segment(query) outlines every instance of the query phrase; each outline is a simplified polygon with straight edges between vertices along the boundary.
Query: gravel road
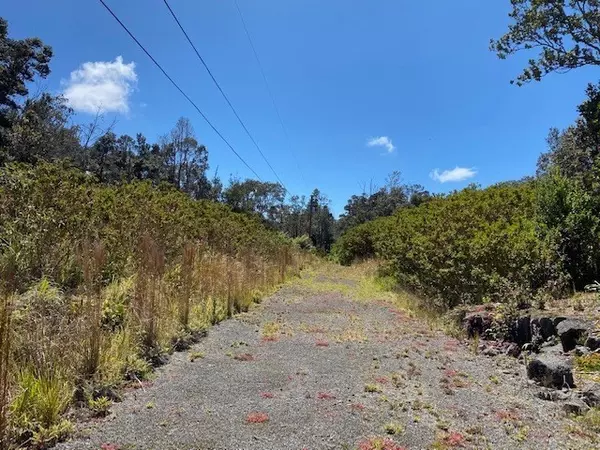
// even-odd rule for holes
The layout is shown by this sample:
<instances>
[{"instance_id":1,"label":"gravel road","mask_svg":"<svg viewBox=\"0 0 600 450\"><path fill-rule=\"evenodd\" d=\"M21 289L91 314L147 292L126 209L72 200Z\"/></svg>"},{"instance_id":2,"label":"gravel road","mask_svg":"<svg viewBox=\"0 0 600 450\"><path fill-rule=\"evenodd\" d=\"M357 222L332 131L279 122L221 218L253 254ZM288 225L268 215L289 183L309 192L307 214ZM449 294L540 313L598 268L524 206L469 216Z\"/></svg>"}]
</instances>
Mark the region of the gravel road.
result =
<instances>
[{"instance_id":1,"label":"gravel road","mask_svg":"<svg viewBox=\"0 0 600 450\"><path fill-rule=\"evenodd\" d=\"M82 424L74 439L60 445L59 449L229 449L402 449L458 448L503 449L527 448L550 449L592 448L565 431L570 423L558 404L536 398L536 387L528 384L521 364L513 358L501 356L493 358L474 354L469 346L432 329L428 325L382 301L359 301L334 290L314 289L308 284L296 283L287 286L252 310L211 328L207 337L190 351L174 354L170 363L159 370L155 381L150 386L128 392L123 402L114 405L108 418L97 422ZM356 280L335 279L335 283L354 288ZM331 284L332 280L322 276L313 278L313 284ZM201 352L204 356L191 361L191 352Z\"/></svg>"}]
</instances>

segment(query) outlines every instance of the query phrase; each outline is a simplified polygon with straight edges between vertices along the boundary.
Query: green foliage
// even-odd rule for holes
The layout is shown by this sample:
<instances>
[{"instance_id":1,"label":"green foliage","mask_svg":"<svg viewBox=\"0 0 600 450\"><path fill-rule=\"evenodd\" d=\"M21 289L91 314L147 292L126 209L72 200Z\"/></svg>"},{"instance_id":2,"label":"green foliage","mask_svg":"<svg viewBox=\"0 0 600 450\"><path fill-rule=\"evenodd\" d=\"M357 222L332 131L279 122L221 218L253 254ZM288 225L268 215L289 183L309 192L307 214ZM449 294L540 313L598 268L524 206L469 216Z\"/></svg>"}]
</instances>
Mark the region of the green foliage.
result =
<instances>
[{"instance_id":1,"label":"green foliage","mask_svg":"<svg viewBox=\"0 0 600 450\"><path fill-rule=\"evenodd\" d=\"M405 185L401 184L401 172L395 171L388 176L385 186L379 189L374 189L371 185L371 191L376 191L369 194L364 192L360 195L353 195L348 201L344 208L345 213L341 215L338 224L338 229L342 233L351 228L379 217L391 216L398 209L404 207L416 206L429 200L431 196L429 192L419 185Z\"/></svg>"},{"instance_id":2,"label":"green foliage","mask_svg":"<svg viewBox=\"0 0 600 450\"><path fill-rule=\"evenodd\" d=\"M104 396L102 396L96 399L90 398L88 401L88 407L96 417L104 417L108 414L110 407L112 404L111 400Z\"/></svg>"},{"instance_id":3,"label":"green foliage","mask_svg":"<svg viewBox=\"0 0 600 450\"><path fill-rule=\"evenodd\" d=\"M0 60L2 64L0 74L0 151L4 145L6 129L10 127L12 116L18 108L17 97L28 95L28 84L33 81L36 75L44 78L50 73L49 62L52 56L52 51L50 47L43 44L39 38L28 38L20 40L8 38L8 24L6 20L0 17Z\"/></svg>"},{"instance_id":4,"label":"green foliage","mask_svg":"<svg viewBox=\"0 0 600 450\"><path fill-rule=\"evenodd\" d=\"M581 289L588 283L598 278L600 263L600 85L589 85L586 91L587 99L578 107L579 117L575 124L562 132L552 130L548 139L549 151L541 156L538 165L539 183L537 205L537 212L541 224L540 235L558 256L561 267L576 289Z\"/></svg>"},{"instance_id":5,"label":"green foliage","mask_svg":"<svg viewBox=\"0 0 600 450\"><path fill-rule=\"evenodd\" d=\"M518 85L534 80L538 81L548 73L561 72L588 65L600 65L600 38L598 32L598 20L600 16L600 3L596 0L511 0L512 10L509 15L513 22L509 26L508 32L498 40L492 40L491 48L502 60L522 50L538 49L539 53L536 59L530 59L528 66L516 80Z\"/></svg>"},{"instance_id":6,"label":"green foliage","mask_svg":"<svg viewBox=\"0 0 600 450\"><path fill-rule=\"evenodd\" d=\"M500 184L483 190L471 187L443 198L435 198L415 208L400 209L394 216L375 220L349 230L336 244L334 252L341 262L347 264L358 258L377 256L382 262L383 272L394 276L399 283L422 293L436 301L436 305L444 309L463 303L482 303L487 297L502 301L515 290L529 292L544 287L551 275L551 262L548 250L538 238L536 232L535 209L536 191L534 182Z\"/></svg>"},{"instance_id":7,"label":"green foliage","mask_svg":"<svg viewBox=\"0 0 600 450\"><path fill-rule=\"evenodd\" d=\"M600 355L593 352L592 354L580 356L575 358L575 364L578 370L585 372L600 372Z\"/></svg>"},{"instance_id":8,"label":"green foliage","mask_svg":"<svg viewBox=\"0 0 600 450\"><path fill-rule=\"evenodd\" d=\"M12 427L16 430L16 434L22 435L49 430L62 422L61 416L69 406L73 392L73 387L61 377L57 375L52 376L36 375L30 370L24 369L18 375L18 391L10 406Z\"/></svg>"},{"instance_id":9,"label":"green foliage","mask_svg":"<svg viewBox=\"0 0 600 450\"><path fill-rule=\"evenodd\" d=\"M294 238L293 237L292 241L297 248L304 250L310 250L314 248L311 240L309 236L305 234Z\"/></svg>"},{"instance_id":10,"label":"green foliage","mask_svg":"<svg viewBox=\"0 0 600 450\"><path fill-rule=\"evenodd\" d=\"M82 280L76 258L76 244L90 238L100 239L105 245L108 259L103 275L105 280L120 278L124 274L137 250L142 235L149 234L153 236L160 248L164 249L167 262L175 259L186 241L200 241L210 247L232 254L251 248L265 257L275 256L279 247L286 242L284 237L263 227L259 219L244 214L232 213L227 206L207 201L195 201L185 194L170 186L163 185L157 189L147 182L136 182L111 186L103 185L75 169L44 163L35 166L9 165L0 170L0 222L3 226L0 236L3 255L16 255L16 278L22 288L45 275L63 286L75 286Z\"/></svg>"},{"instance_id":11,"label":"green foliage","mask_svg":"<svg viewBox=\"0 0 600 450\"><path fill-rule=\"evenodd\" d=\"M133 278L125 278L120 280L114 281L108 285L104 292L104 296L102 308L102 324L106 327L113 330L124 325L126 317L126 311L127 307L131 302L133 295L134 282Z\"/></svg>"}]
</instances>

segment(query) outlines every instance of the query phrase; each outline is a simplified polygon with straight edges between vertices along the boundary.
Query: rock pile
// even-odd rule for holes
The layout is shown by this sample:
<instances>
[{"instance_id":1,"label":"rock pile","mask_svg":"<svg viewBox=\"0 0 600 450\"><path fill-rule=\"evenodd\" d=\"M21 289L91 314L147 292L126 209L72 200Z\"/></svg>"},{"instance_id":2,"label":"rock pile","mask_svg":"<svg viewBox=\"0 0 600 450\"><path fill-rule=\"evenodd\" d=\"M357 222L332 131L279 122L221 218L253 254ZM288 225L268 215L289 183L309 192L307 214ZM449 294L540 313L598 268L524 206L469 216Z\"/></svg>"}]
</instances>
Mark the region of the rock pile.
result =
<instances>
[{"instance_id":1,"label":"rock pile","mask_svg":"<svg viewBox=\"0 0 600 450\"><path fill-rule=\"evenodd\" d=\"M478 349L483 354L492 357L503 354L521 358L526 366L528 378L543 388L538 397L548 400L564 402L564 408L567 413L581 414L591 407L600 407L600 385L577 391L572 389L576 387L573 375L573 357L593 353L600 353L600 333L596 333L592 322L580 318L543 315L526 313L499 324L492 309L479 309L465 314L462 325L470 338L477 336L481 339ZM502 338L498 338L498 329L503 330Z\"/></svg>"}]
</instances>

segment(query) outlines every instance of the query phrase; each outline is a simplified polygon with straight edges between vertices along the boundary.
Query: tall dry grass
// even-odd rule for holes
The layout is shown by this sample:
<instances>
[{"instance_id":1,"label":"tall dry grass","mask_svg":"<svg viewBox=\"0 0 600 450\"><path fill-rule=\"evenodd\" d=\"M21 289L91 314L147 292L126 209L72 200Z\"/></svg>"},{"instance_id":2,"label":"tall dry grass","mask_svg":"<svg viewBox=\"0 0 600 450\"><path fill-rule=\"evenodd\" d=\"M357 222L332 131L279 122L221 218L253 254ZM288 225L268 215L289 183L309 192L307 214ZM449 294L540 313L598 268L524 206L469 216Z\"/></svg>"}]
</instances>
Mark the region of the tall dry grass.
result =
<instances>
[{"instance_id":1,"label":"tall dry grass","mask_svg":"<svg viewBox=\"0 0 600 450\"><path fill-rule=\"evenodd\" d=\"M137 384L149 375L151 365L162 361L165 354L191 344L201 331L238 312L246 310L305 264L305 256L298 250L290 249L270 257L250 248L229 254L189 240L183 244L179 256L167 261L164 250L150 234L142 234L135 257L131 261L129 275L120 279L106 280L103 275L108 255L102 241L85 241L79 246L77 260L81 273L82 285L71 291L62 290L49 279L43 277L25 292L15 297L12 316L10 312L8 296L3 296L0 309L0 438L10 436L12 443L27 446L46 445L63 438L70 428L63 415L70 406L91 404L102 397L112 397L120 386L130 380ZM10 448L6 439L1 448Z\"/></svg>"},{"instance_id":2,"label":"tall dry grass","mask_svg":"<svg viewBox=\"0 0 600 450\"><path fill-rule=\"evenodd\" d=\"M10 295L3 294L0 300L0 448L8 448L8 434L9 386L9 368L10 346L10 320L11 316L10 311Z\"/></svg>"}]
</instances>

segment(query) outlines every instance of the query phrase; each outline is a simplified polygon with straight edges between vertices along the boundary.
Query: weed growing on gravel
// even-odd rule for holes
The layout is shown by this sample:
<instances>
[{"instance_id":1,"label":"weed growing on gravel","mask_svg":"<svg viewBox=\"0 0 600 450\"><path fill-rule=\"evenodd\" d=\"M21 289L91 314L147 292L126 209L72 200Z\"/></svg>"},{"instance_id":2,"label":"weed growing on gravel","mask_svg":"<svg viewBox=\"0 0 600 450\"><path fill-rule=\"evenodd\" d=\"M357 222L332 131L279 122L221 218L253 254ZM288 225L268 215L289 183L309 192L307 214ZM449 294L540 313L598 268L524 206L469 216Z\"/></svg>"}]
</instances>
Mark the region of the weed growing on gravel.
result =
<instances>
[{"instance_id":1,"label":"weed growing on gravel","mask_svg":"<svg viewBox=\"0 0 600 450\"><path fill-rule=\"evenodd\" d=\"M100 445L100 449L103 450L121 450L119 446L115 444L108 443L104 443Z\"/></svg>"},{"instance_id":2,"label":"weed growing on gravel","mask_svg":"<svg viewBox=\"0 0 600 450\"><path fill-rule=\"evenodd\" d=\"M382 387L376 384L366 384L364 387L364 391L368 393L379 393L383 392L383 391Z\"/></svg>"},{"instance_id":3,"label":"weed growing on gravel","mask_svg":"<svg viewBox=\"0 0 600 450\"><path fill-rule=\"evenodd\" d=\"M244 354L238 354L233 357L233 359L240 361L244 361L246 362L253 361L256 359L255 358L252 354L246 353L242 353Z\"/></svg>"},{"instance_id":4,"label":"weed growing on gravel","mask_svg":"<svg viewBox=\"0 0 600 450\"><path fill-rule=\"evenodd\" d=\"M392 435L396 435L403 434L405 429L404 430L404 426L398 423L392 422L390 422L384 425L384 431L388 434Z\"/></svg>"},{"instance_id":5,"label":"weed growing on gravel","mask_svg":"<svg viewBox=\"0 0 600 450\"><path fill-rule=\"evenodd\" d=\"M527 440L528 438L529 433L530 429L528 426L520 426L514 436L514 439L518 442L523 442Z\"/></svg>"},{"instance_id":6,"label":"weed growing on gravel","mask_svg":"<svg viewBox=\"0 0 600 450\"><path fill-rule=\"evenodd\" d=\"M95 417L104 417L108 415L109 410L112 403L107 397L103 396L96 399L90 398L88 401L88 406L91 411Z\"/></svg>"},{"instance_id":7,"label":"weed growing on gravel","mask_svg":"<svg viewBox=\"0 0 600 450\"><path fill-rule=\"evenodd\" d=\"M189 353L189 361L192 362L193 362L198 359L203 359L205 355L203 354L205 353L197 351L193 351Z\"/></svg>"},{"instance_id":8,"label":"weed growing on gravel","mask_svg":"<svg viewBox=\"0 0 600 450\"><path fill-rule=\"evenodd\" d=\"M599 436L600 434L600 408L592 408L583 415L574 419L574 423L567 427L567 432L573 436L576 436L594 443L600 442Z\"/></svg>"},{"instance_id":9,"label":"weed growing on gravel","mask_svg":"<svg viewBox=\"0 0 600 450\"><path fill-rule=\"evenodd\" d=\"M263 340L268 341L276 341L281 330L281 324L274 322L268 322L262 325L261 333Z\"/></svg>"},{"instance_id":10,"label":"weed growing on gravel","mask_svg":"<svg viewBox=\"0 0 600 450\"><path fill-rule=\"evenodd\" d=\"M421 370L416 366L414 362L410 361L408 362L409 367L406 373L408 379L411 379L417 376L421 375Z\"/></svg>"},{"instance_id":11,"label":"weed growing on gravel","mask_svg":"<svg viewBox=\"0 0 600 450\"><path fill-rule=\"evenodd\" d=\"M447 432L440 436L438 438L432 445L432 448L438 450L443 450L451 448L464 448L466 445L466 439L464 435L460 433L455 431L450 431L452 432Z\"/></svg>"},{"instance_id":12,"label":"weed growing on gravel","mask_svg":"<svg viewBox=\"0 0 600 450\"><path fill-rule=\"evenodd\" d=\"M388 438L378 437L374 437L360 442L358 446L358 450L406 450L406 448L398 445L392 440Z\"/></svg>"},{"instance_id":13,"label":"weed growing on gravel","mask_svg":"<svg viewBox=\"0 0 600 450\"><path fill-rule=\"evenodd\" d=\"M391 376L391 380L393 385L397 388L401 388L405 386L404 376L401 373L397 372L393 372Z\"/></svg>"},{"instance_id":14,"label":"weed growing on gravel","mask_svg":"<svg viewBox=\"0 0 600 450\"><path fill-rule=\"evenodd\" d=\"M448 431L450 427L450 423L444 420L438 420L436 423L436 427L441 430L446 431Z\"/></svg>"},{"instance_id":15,"label":"weed growing on gravel","mask_svg":"<svg viewBox=\"0 0 600 450\"><path fill-rule=\"evenodd\" d=\"M261 412L253 412L247 415L246 421L249 423L264 423L268 421L269 417L267 413Z\"/></svg>"}]
</instances>

